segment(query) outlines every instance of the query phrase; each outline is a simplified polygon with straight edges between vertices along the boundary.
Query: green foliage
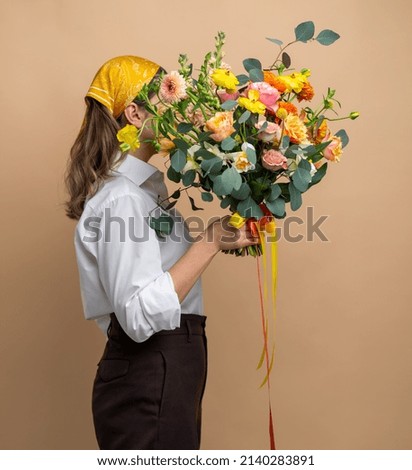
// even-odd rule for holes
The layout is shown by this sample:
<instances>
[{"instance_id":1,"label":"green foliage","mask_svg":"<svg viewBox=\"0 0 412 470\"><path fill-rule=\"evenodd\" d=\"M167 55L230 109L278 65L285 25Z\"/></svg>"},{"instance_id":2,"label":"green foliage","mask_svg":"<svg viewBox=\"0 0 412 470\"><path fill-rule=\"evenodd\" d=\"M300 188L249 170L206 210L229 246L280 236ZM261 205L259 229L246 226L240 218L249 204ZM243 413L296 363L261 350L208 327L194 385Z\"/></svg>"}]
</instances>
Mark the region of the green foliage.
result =
<instances>
[{"instance_id":1,"label":"green foliage","mask_svg":"<svg viewBox=\"0 0 412 470\"><path fill-rule=\"evenodd\" d=\"M333 31L328 29L324 29L326 30L321 31L315 39L317 41L322 45L323 45L327 46L332 44L341 37L340 36L340 35Z\"/></svg>"},{"instance_id":2,"label":"green foliage","mask_svg":"<svg viewBox=\"0 0 412 470\"><path fill-rule=\"evenodd\" d=\"M349 137L344 129L340 129L335 135L341 138L342 144L342 148L346 147L349 142Z\"/></svg>"},{"instance_id":3,"label":"green foliage","mask_svg":"<svg viewBox=\"0 0 412 470\"><path fill-rule=\"evenodd\" d=\"M263 216L263 212L259 206L250 195L244 200L240 201L237 206L237 210L242 217L252 217L259 218Z\"/></svg>"},{"instance_id":4,"label":"green foliage","mask_svg":"<svg viewBox=\"0 0 412 470\"><path fill-rule=\"evenodd\" d=\"M238 103L237 102L236 100L227 100L221 104L221 108L224 110L228 111L231 110L236 107Z\"/></svg>"},{"instance_id":5,"label":"green foliage","mask_svg":"<svg viewBox=\"0 0 412 470\"><path fill-rule=\"evenodd\" d=\"M328 164L329 163L324 163L321 167L317 169L317 171L313 177L312 178L311 185L309 186L312 186L320 182L321 180L325 175L327 170Z\"/></svg>"},{"instance_id":6,"label":"green foliage","mask_svg":"<svg viewBox=\"0 0 412 470\"><path fill-rule=\"evenodd\" d=\"M297 190L295 183L290 181L289 185L290 201L291 209L294 211L298 210L302 204L302 198L301 193L298 188Z\"/></svg>"},{"instance_id":7,"label":"green foliage","mask_svg":"<svg viewBox=\"0 0 412 470\"><path fill-rule=\"evenodd\" d=\"M283 218L286 214L285 209L285 200L283 197L279 197L272 201L266 201L266 203L265 203L268 208L275 216L279 218Z\"/></svg>"},{"instance_id":8,"label":"green foliage","mask_svg":"<svg viewBox=\"0 0 412 470\"><path fill-rule=\"evenodd\" d=\"M157 218L152 216L150 216L149 221L149 226L155 230L158 235L169 235L172 231L174 223L174 221L172 217L168 215L164 214L163 214L158 217Z\"/></svg>"},{"instance_id":9,"label":"green foliage","mask_svg":"<svg viewBox=\"0 0 412 470\"><path fill-rule=\"evenodd\" d=\"M180 172L181 172L184 167L186 163L186 153L179 148L171 155L171 165L175 171Z\"/></svg>"},{"instance_id":10,"label":"green foliage","mask_svg":"<svg viewBox=\"0 0 412 470\"><path fill-rule=\"evenodd\" d=\"M238 190L233 190L231 195L235 198L239 200L243 200L247 198L251 193L251 190L248 184L249 183L243 182Z\"/></svg>"},{"instance_id":11,"label":"green foliage","mask_svg":"<svg viewBox=\"0 0 412 470\"><path fill-rule=\"evenodd\" d=\"M262 66L261 62L257 59L252 58L248 58L242 61L245 69L250 73L251 70L255 69L262 70Z\"/></svg>"},{"instance_id":12,"label":"green foliage","mask_svg":"<svg viewBox=\"0 0 412 470\"><path fill-rule=\"evenodd\" d=\"M278 45L278 46L282 46L283 43L284 42L278 39L273 38L269 38L267 37L266 39Z\"/></svg>"},{"instance_id":13,"label":"green foliage","mask_svg":"<svg viewBox=\"0 0 412 470\"><path fill-rule=\"evenodd\" d=\"M213 197L212 193L208 192L201 192L201 197L203 201L209 202L213 200Z\"/></svg>"},{"instance_id":14,"label":"green foliage","mask_svg":"<svg viewBox=\"0 0 412 470\"><path fill-rule=\"evenodd\" d=\"M315 30L315 27L313 22L312 21L308 21L300 24L295 28L295 35L296 41L305 42L313 38Z\"/></svg>"},{"instance_id":15,"label":"green foliage","mask_svg":"<svg viewBox=\"0 0 412 470\"><path fill-rule=\"evenodd\" d=\"M194 170L188 170L182 177L182 181L185 186L190 186L194 181L196 177L196 171Z\"/></svg>"},{"instance_id":16,"label":"green foliage","mask_svg":"<svg viewBox=\"0 0 412 470\"><path fill-rule=\"evenodd\" d=\"M221 142L221 147L223 151L231 151L237 144L236 139L235 141L232 137L228 137Z\"/></svg>"}]
</instances>

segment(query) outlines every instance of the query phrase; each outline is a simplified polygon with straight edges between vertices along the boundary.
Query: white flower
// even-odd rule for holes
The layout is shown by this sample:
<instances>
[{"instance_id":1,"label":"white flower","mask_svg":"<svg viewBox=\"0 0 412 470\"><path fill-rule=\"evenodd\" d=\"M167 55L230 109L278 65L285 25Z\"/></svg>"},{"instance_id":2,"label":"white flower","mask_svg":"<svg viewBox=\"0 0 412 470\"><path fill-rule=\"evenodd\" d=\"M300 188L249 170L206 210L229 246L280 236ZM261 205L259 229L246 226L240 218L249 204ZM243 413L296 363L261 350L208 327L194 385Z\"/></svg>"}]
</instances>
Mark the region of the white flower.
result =
<instances>
[{"instance_id":1,"label":"white flower","mask_svg":"<svg viewBox=\"0 0 412 470\"><path fill-rule=\"evenodd\" d=\"M201 174L203 173L199 163L195 161L195 152L201 148L200 145L194 145L188 149L188 154L186 159L186 163L182 170L182 174L184 174L188 171L190 170L194 170Z\"/></svg>"}]
</instances>

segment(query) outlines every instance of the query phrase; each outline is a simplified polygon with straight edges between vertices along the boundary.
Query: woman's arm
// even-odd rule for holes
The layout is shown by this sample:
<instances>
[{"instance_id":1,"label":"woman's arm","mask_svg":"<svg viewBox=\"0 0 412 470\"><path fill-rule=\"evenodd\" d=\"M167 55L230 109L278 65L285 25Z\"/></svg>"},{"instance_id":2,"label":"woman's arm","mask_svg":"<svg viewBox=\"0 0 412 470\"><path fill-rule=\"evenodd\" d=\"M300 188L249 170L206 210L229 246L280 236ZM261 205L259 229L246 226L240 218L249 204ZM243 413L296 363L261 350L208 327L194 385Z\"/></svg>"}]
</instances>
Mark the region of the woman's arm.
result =
<instances>
[{"instance_id":1,"label":"woman's arm","mask_svg":"<svg viewBox=\"0 0 412 470\"><path fill-rule=\"evenodd\" d=\"M245 225L239 230L227 224L231 216L225 216L209 225L205 231L197 237L193 243L183 256L168 270L172 278L176 292L181 303L199 277L210 263L216 254L221 250L232 249L239 248L254 244L259 243L259 239L251 235L247 230Z\"/></svg>"}]
</instances>

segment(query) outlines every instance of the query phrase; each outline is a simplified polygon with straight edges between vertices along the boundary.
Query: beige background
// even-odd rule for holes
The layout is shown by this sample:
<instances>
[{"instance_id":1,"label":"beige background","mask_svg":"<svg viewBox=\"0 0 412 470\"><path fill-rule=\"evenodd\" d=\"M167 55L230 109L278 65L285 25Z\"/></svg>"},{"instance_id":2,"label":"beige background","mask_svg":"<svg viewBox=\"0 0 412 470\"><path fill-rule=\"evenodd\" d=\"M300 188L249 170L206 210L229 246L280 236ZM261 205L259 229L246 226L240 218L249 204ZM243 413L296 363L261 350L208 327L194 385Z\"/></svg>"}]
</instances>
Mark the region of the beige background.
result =
<instances>
[{"instance_id":1,"label":"beige background","mask_svg":"<svg viewBox=\"0 0 412 470\"><path fill-rule=\"evenodd\" d=\"M290 50L295 66L312 68L312 82L320 97L328 85L337 89L345 111L360 110L361 119L343 124L352 138L340 164L332 166L325 181L307 194L297 215L306 220L306 206L314 206L315 216L331 215L323 227L330 241L290 243L280 240L276 358L271 387L278 449L412 449L411 233L410 188L412 167L409 146L411 106L410 91L411 62L410 1L357 0L280 2L271 0L197 2L182 0L156 2L155 8L149 2L96 0L2 0L0 8L2 169L1 289L2 295L0 394L0 447L4 449L96 449L90 406L92 382L105 340L95 324L83 320L73 242L74 222L64 217L62 206L65 196L62 177L68 151L78 131L84 111L83 97L97 68L110 57L125 54L143 55L160 63L169 70L176 68L178 52L187 52L196 65L211 46L217 29L227 32L226 60L240 73L243 57L256 56L269 65L277 50L265 37L292 38L295 25L311 18L319 29L330 28L340 32L342 39L329 48L314 43L297 45ZM261 338L255 260L239 259L219 254L204 275L205 310L208 317L209 373L204 404L203 449L267 449L267 389L257 390L262 376L256 370ZM224 212L206 203L203 218ZM187 215L191 212L186 202L177 207ZM294 234L304 230L294 225Z\"/></svg>"}]
</instances>

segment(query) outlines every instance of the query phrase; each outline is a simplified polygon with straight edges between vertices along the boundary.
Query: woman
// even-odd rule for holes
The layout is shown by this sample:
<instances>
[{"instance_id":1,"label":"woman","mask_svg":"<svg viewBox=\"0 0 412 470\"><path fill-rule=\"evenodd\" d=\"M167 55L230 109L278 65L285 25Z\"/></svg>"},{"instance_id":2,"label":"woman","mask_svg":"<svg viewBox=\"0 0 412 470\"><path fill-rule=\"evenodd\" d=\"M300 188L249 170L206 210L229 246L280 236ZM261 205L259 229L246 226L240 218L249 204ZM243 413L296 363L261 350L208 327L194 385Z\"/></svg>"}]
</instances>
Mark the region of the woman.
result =
<instances>
[{"instance_id":1,"label":"woman","mask_svg":"<svg viewBox=\"0 0 412 470\"><path fill-rule=\"evenodd\" d=\"M214 221L193 240L178 211L168 210L174 221L173 232L168 236L160 238L147 222L149 213L168 196L163 173L149 162L155 152L153 146L142 141L153 136L148 113L141 102L133 101L145 83L149 83L162 69L153 62L135 56L121 56L108 61L98 71L85 98L87 109L81 130L72 148L66 175L68 193L67 216L78 221L75 233L75 245L85 319L94 319L107 337L107 343L98 367L93 387L92 408L96 436L100 449L200 449L201 405L207 376L207 347L200 275L220 250L242 247L260 242L244 228L236 229L228 225L228 216ZM142 130L140 147L126 154L118 151L117 133L126 123Z\"/></svg>"}]
</instances>

